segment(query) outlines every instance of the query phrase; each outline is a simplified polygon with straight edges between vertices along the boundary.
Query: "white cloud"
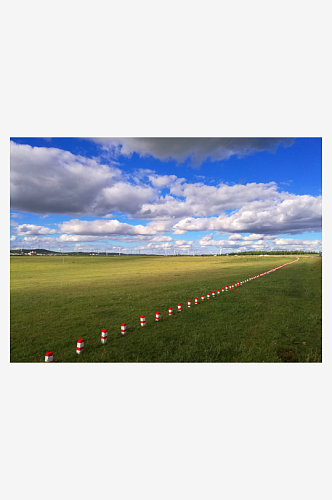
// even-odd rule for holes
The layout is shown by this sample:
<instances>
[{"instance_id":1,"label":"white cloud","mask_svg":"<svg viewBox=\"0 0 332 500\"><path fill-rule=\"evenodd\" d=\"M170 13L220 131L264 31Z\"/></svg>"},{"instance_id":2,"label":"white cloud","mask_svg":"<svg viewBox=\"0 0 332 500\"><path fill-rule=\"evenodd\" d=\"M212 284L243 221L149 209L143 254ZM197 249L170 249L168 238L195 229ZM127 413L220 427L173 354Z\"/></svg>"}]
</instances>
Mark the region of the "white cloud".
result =
<instances>
[{"instance_id":1,"label":"white cloud","mask_svg":"<svg viewBox=\"0 0 332 500\"><path fill-rule=\"evenodd\" d=\"M41 214L55 213L59 214L107 216L114 210L131 213L138 211L142 203L150 202L156 198L157 193L152 187L143 185L132 185L123 175L120 169L113 166L100 164L96 160L74 155L69 152L54 148L32 147L28 145L20 145L11 141L11 206L15 210Z\"/></svg>"},{"instance_id":2,"label":"white cloud","mask_svg":"<svg viewBox=\"0 0 332 500\"><path fill-rule=\"evenodd\" d=\"M146 248L153 249L168 249L173 248L173 245L169 242L165 242L157 244L158 243L154 243L150 242L152 243L148 243ZM146 247L135 247L138 248L143 249Z\"/></svg>"},{"instance_id":3,"label":"white cloud","mask_svg":"<svg viewBox=\"0 0 332 500\"><path fill-rule=\"evenodd\" d=\"M202 237L199 241L199 245L204 247L209 246L216 246L221 247L225 245L226 244L226 240L214 240L213 237L213 233L212 233Z\"/></svg>"},{"instance_id":4,"label":"white cloud","mask_svg":"<svg viewBox=\"0 0 332 500\"><path fill-rule=\"evenodd\" d=\"M18 225L16 221L11 221L12 231L19 236L38 236L60 234L59 238L53 238L49 241L69 242L70 241L96 241L100 239L105 239L114 238L119 241L122 240L127 242L142 241L156 241L160 242L173 240L171 236L168 236L158 233L165 232L166 225L163 221L153 222L145 226L122 223L116 220L106 220L82 221L78 219L73 219L58 225L58 229L51 229L45 226L41 226L29 224Z\"/></svg>"},{"instance_id":5,"label":"white cloud","mask_svg":"<svg viewBox=\"0 0 332 500\"><path fill-rule=\"evenodd\" d=\"M262 239L256 239L248 237L243 237L234 239L232 234L228 239L217 240L213 239L213 234L203 236L199 241L199 244L204 247L209 247L213 248L217 247L230 252L238 251L267 250L265 251L282 250L318 251L321 250L321 240L306 240L290 238L278 238L274 235L266 236Z\"/></svg>"},{"instance_id":6,"label":"white cloud","mask_svg":"<svg viewBox=\"0 0 332 500\"><path fill-rule=\"evenodd\" d=\"M44 248L50 248L50 244L54 249L54 245L57 244L58 240L57 238L48 237L34 236L26 236L17 242L22 243L37 247L37 246L42 245L48 245L48 246Z\"/></svg>"},{"instance_id":7,"label":"white cloud","mask_svg":"<svg viewBox=\"0 0 332 500\"><path fill-rule=\"evenodd\" d=\"M173 239L172 237L168 236L156 236L151 239L151 242L156 242L154 241L161 242L172 241Z\"/></svg>"},{"instance_id":8,"label":"white cloud","mask_svg":"<svg viewBox=\"0 0 332 500\"><path fill-rule=\"evenodd\" d=\"M229 236L229 240L235 240L248 241L261 240L267 237L263 234L252 234L248 236L243 236L239 234L233 234Z\"/></svg>"},{"instance_id":9,"label":"white cloud","mask_svg":"<svg viewBox=\"0 0 332 500\"><path fill-rule=\"evenodd\" d=\"M174 240L175 245L184 248L190 247L194 242L193 240L189 241L183 240Z\"/></svg>"},{"instance_id":10,"label":"white cloud","mask_svg":"<svg viewBox=\"0 0 332 500\"><path fill-rule=\"evenodd\" d=\"M306 240L298 239L282 238L278 238L274 240L274 244L277 246L282 246L282 247L286 246L297 247L301 246L302 247L304 246L309 249L312 247L314 248L321 244L321 240Z\"/></svg>"},{"instance_id":11,"label":"white cloud","mask_svg":"<svg viewBox=\"0 0 332 500\"><path fill-rule=\"evenodd\" d=\"M321 197L314 197L306 195L300 196L284 194L285 200L278 199L253 201L246 204L236 212L230 215L224 213L217 217L202 218L196 218L188 217L180 221L173 226L174 234L183 234L188 231L217 231L235 233L242 232L264 234L293 233L293 234L312 231L321 231L322 201Z\"/></svg>"},{"instance_id":12,"label":"white cloud","mask_svg":"<svg viewBox=\"0 0 332 500\"><path fill-rule=\"evenodd\" d=\"M155 187L160 189L171 185L177 180L177 176L173 175L159 175L153 174L155 175L149 175L148 178L154 188Z\"/></svg>"},{"instance_id":13,"label":"white cloud","mask_svg":"<svg viewBox=\"0 0 332 500\"><path fill-rule=\"evenodd\" d=\"M100 236L125 235L154 235L158 232L152 226L132 225L126 223L122 223L116 220L104 220L82 221L78 219L73 219L59 225L59 231L62 233L81 235Z\"/></svg>"},{"instance_id":14,"label":"white cloud","mask_svg":"<svg viewBox=\"0 0 332 500\"><path fill-rule=\"evenodd\" d=\"M150 230L155 232L156 233L161 233L168 232L172 230L173 221L169 219L165 219L167 220L155 220L148 223L146 225Z\"/></svg>"},{"instance_id":15,"label":"white cloud","mask_svg":"<svg viewBox=\"0 0 332 500\"><path fill-rule=\"evenodd\" d=\"M89 242L98 241L103 239L107 239L110 237L100 235L96 236L86 235L80 235L62 234L56 241L60 243L67 242L79 242L77 241L84 242Z\"/></svg>"},{"instance_id":16,"label":"white cloud","mask_svg":"<svg viewBox=\"0 0 332 500\"><path fill-rule=\"evenodd\" d=\"M245 185L237 185L231 186L222 183L217 186L209 186L202 183L182 183L179 178L170 188L170 193L157 199L154 203L144 203L141 208L137 216L144 218L181 218L190 216L195 217L209 216L219 214L224 210L237 209L241 207L246 203L258 199L265 202L267 206L272 204L274 200L282 199L283 194L278 192L276 183L272 182L266 184L262 183L252 183Z\"/></svg>"},{"instance_id":17,"label":"white cloud","mask_svg":"<svg viewBox=\"0 0 332 500\"><path fill-rule=\"evenodd\" d=\"M117 182L112 186L103 188L100 193L98 200L96 201L99 213L106 213L110 208L125 213L134 214L139 211L141 205L147 201L151 201L156 198L156 194L155 190L148 186L136 185L132 185L127 182Z\"/></svg>"},{"instance_id":18,"label":"white cloud","mask_svg":"<svg viewBox=\"0 0 332 500\"><path fill-rule=\"evenodd\" d=\"M53 229L43 226L39 226L31 224L25 224L21 225L17 225L17 235L37 235L56 234L60 232L59 230Z\"/></svg>"}]
</instances>

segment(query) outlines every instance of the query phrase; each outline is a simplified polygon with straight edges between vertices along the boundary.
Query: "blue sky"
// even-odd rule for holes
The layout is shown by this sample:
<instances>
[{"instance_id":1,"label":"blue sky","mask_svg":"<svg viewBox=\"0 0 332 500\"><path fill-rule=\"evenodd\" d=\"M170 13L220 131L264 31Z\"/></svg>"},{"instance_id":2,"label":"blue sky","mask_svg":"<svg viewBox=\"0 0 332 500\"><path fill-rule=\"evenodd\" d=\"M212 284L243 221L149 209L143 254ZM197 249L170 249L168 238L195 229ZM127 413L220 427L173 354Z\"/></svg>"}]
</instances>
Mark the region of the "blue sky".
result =
<instances>
[{"instance_id":1,"label":"blue sky","mask_svg":"<svg viewBox=\"0 0 332 500\"><path fill-rule=\"evenodd\" d=\"M11 248L45 248L57 251L113 251L120 248L122 252L175 253L224 253L251 250L321 250L322 138L140 138L24 138L12 137L11 142Z\"/></svg>"}]
</instances>

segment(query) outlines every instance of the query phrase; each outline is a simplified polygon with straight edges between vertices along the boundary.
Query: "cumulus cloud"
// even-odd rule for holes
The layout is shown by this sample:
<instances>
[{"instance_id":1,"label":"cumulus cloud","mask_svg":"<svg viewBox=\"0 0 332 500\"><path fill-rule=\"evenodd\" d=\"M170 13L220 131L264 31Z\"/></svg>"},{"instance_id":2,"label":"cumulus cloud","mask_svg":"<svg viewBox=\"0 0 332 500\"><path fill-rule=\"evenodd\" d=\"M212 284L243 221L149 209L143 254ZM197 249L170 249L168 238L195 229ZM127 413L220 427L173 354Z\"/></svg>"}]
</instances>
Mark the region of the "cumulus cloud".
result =
<instances>
[{"instance_id":1,"label":"cumulus cloud","mask_svg":"<svg viewBox=\"0 0 332 500\"><path fill-rule=\"evenodd\" d=\"M73 219L58 225L58 229L51 229L45 226L41 226L29 224L18 225L16 221L11 221L12 232L19 236L38 236L60 234L59 238L53 238L49 241L69 242L74 241L93 241L114 238L118 241L125 241L128 243L138 241L167 242L174 240L171 236L167 236L163 234L158 234L165 232L165 228L169 229L165 222L153 222L145 226L141 225L132 225L114 220L108 221L104 220L84 221L77 219Z\"/></svg>"},{"instance_id":2,"label":"cumulus cloud","mask_svg":"<svg viewBox=\"0 0 332 500\"><path fill-rule=\"evenodd\" d=\"M225 244L225 240L214 240L213 237L213 233L212 233L202 237L198 242L199 242L199 245L204 247L207 246L224 246Z\"/></svg>"},{"instance_id":3,"label":"cumulus cloud","mask_svg":"<svg viewBox=\"0 0 332 500\"><path fill-rule=\"evenodd\" d=\"M42 235L51 234L55 234L59 233L59 230L53 229L43 226L39 226L31 224L24 224L22 225L18 225L17 228L17 235L36 235L40 234Z\"/></svg>"},{"instance_id":4,"label":"cumulus cloud","mask_svg":"<svg viewBox=\"0 0 332 500\"><path fill-rule=\"evenodd\" d=\"M174 244L177 246L184 248L190 247L194 242L193 240L189 241L183 240L174 240Z\"/></svg>"},{"instance_id":5,"label":"cumulus cloud","mask_svg":"<svg viewBox=\"0 0 332 500\"><path fill-rule=\"evenodd\" d=\"M153 249L168 249L173 248L173 246L170 242L166 242L158 243L157 243L152 242L148 243L146 248ZM146 247L139 247L137 248L143 249Z\"/></svg>"},{"instance_id":6,"label":"cumulus cloud","mask_svg":"<svg viewBox=\"0 0 332 500\"><path fill-rule=\"evenodd\" d=\"M180 221L173 226L174 234L183 234L188 231L219 231L233 233L247 233L270 234L286 233L295 234L303 232L316 231L320 231L322 222L322 201L321 197L285 195L286 199L282 200L260 200L251 202L246 204L240 209L234 213L229 215L224 213L217 217L203 218L198 218L188 217Z\"/></svg>"},{"instance_id":7,"label":"cumulus cloud","mask_svg":"<svg viewBox=\"0 0 332 500\"><path fill-rule=\"evenodd\" d=\"M306 247L309 251L311 246L314 248L322 244L320 240L304 240L300 239L282 238L276 238L274 242L275 245L281 247L286 247L284 246L291 247Z\"/></svg>"},{"instance_id":8,"label":"cumulus cloud","mask_svg":"<svg viewBox=\"0 0 332 500\"><path fill-rule=\"evenodd\" d=\"M148 186L142 186L132 185L127 182L118 182L109 187L105 187L101 192L99 197L96 201L99 213L103 213L109 211L109 209L116 209L120 212L134 214L138 211L144 202L153 200L156 198L156 194L154 190Z\"/></svg>"},{"instance_id":9,"label":"cumulus cloud","mask_svg":"<svg viewBox=\"0 0 332 500\"><path fill-rule=\"evenodd\" d=\"M149 175L148 178L152 185L157 188L164 188L169 186L174 183L177 179L177 176L173 175L159 175L153 174L155 175Z\"/></svg>"},{"instance_id":10,"label":"cumulus cloud","mask_svg":"<svg viewBox=\"0 0 332 500\"><path fill-rule=\"evenodd\" d=\"M59 231L62 233L81 235L102 236L125 235L154 235L158 232L152 226L132 225L126 223L122 223L116 220L100 220L86 221L77 219L73 219L59 225Z\"/></svg>"},{"instance_id":11,"label":"cumulus cloud","mask_svg":"<svg viewBox=\"0 0 332 500\"><path fill-rule=\"evenodd\" d=\"M11 141L11 207L15 210L42 214L53 213L79 216L84 215L107 216L114 210L132 213L137 212L142 204L154 200L157 195L156 191L153 187L145 185L133 185L124 176L120 169L113 166L100 164L96 160L74 155L69 152L54 148L32 147L28 145L21 145Z\"/></svg>"},{"instance_id":12,"label":"cumulus cloud","mask_svg":"<svg viewBox=\"0 0 332 500\"><path fill-rule=\"evenodd\" d=\"M151 239L151 242L156 242L154 241L161 242L171 241L174 239L170 236L156 236Z\"/></svg>"},{"instance_id":13,"label":"cumulus cloud","mask_svg":"<svg viewBox=\"0 0 332 500\"><path fill-rule=\"evenodd\" d=\"M275 152L277 148L281 143L285 148L293 144L293 139L289 138L94 138L93 140L111 153L116 157L121 155L130 156L135 152L142 157L151 156L162 161L174 160L179 164L190 158L192 166L197 167L206 159L213 161L224 160L229 158L234 155L240 157L257 152L264 151Z\"/></svg>"},{"instance_id":14,"label":"cumulus cloud","mask_svg":"<svg viewBox=\"0 0 332 500\"><path fill-rule=\"evenodd\" d=\"M26 244L31 246L31 248L36 247L34 248L45 245L44 249L45 248L50 248L51 245L54 249L54 244L58 243L58 238L54 238L45 236L46 237L38 236L26 236L18 241L21 243Z\"/></svg>"},{"instance_id":15,"label":"cumulus cloud","mask_svg":"<svg viewBox=\"0 0 332 500\"><path fill-rule=\"evenodd\" d=\"M19 249L23 247L32 249L35 248L42 248L55 251L61 250L64 251L81 251L86 252L99 250L100 251L118 251L119 247L124 248L120 245L111 244L107 241L103 241L103 238L98 237L84 236L62 235L58 238L37 236L27 236L22 239L14 241L14 238L11 238L12 243L10 248Z\"/></svg>"},{"instance_id":16,"label":"cumulus cloud","mask_svg":"<svg viewBox=\"0 0 332 500\"><path fill-rule=\"evenodd\" d=\"M257 199L269 205L275 200L280 200L284 195L278 191L276 182L262 183L249 183L245 185L236 185L230 186L222 182L217 186L209 186L202 183L183 183L178 179L170 188L170 194L160 197L152 203L143 203L137 216L143 218L183 218L188 216L197 217L208 216L218 214L225 210L238 209L247 203Z\"/></svg>"},{"instance_id":17,"label":"cumulus cloud","mask_svg":"<svg viewBox=\"0 0 332 500\"><path fill-rule=\"evenodd\" d=\"M240 234L235 234L237 233L230 235L228 239L231 240L236 241L234 240L247 241L252 241L259 240L276 238L276 236L267 235L261 234L252 234L248 236L243 236Z\"/></svg>"},{"instance_id":18,"label":"cumulus cloud","mask_svg":"<svg viewBox=\"0 0 332 500\"><path fill-rule=\"evenodd\" d=\"M285 250L316 251L321 250L321 241L317 240L306 240L290 238L278 238L274 235L264 236L263 238L259 238L260 235L256 235L255 241L252 234L251 236L238 238L233 239L231 234L227 239L217 240L213 238L213 233L203 236L199 241L199 245L207 249L215 249L216 246L224 251L222 252L232 252L251 251L255 250L262 251Z\"/></svg>"},{"instance_id":19,"label":"cumulus cloud","mask_svg":"<svg viewBox=\"0 0 332 500\"><path fill-rule=\"evenodd\" d=\"M98 241L103 239L107 239L110 237L108 236L100 235L96 236L86 235L78 235L66 234L62 234L58 239L57 237L57 242L63 243L66 242L79 242L77 241L84 242L91 242Z\"/></svg>"},{"instance_id":20,"label":"cumulus cloud","mask_svg":"<svg viewBox=\"0 0 332 500\"><path fill-rule=\"evenodd\" d=\"M168 219L164 220L154 220L146 224L146 227L156 234L159 233L163 233L171 231L173 225L173 221Z\"/></svg>"}]
</instances>

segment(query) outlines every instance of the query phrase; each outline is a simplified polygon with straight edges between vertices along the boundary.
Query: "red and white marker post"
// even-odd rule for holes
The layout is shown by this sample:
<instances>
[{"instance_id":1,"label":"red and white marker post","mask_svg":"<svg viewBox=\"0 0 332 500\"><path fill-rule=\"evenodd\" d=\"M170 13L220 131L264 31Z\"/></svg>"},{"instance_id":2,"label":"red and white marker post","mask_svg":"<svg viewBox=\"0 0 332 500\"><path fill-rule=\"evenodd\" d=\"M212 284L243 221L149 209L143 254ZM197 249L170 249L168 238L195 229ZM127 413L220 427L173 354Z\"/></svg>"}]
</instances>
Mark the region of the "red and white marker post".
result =
<instances>
[{"instance_id":1,"label":"red and white marker post","mask_svg":"<svg viewBox=\"0 0 332 500\"><path fill-rule=\"evenodd\" d=\"M198 298L193 299L196 301L194 302L196 306L198 303Z\"/></svg>"},{"instance_id":2,"label":"red and white marker post","mask_svg":"<svg viewBox=\"0 0 332 500\"><path fill-rule=\"evenodd\" d=\"M220 295L220 290L217 290L217 294Z\"/></svg>"},{"instance_id":3,"label":"red and white marker post","mask_svg":"<svg viewBox=\"0 0 332 500\"><path fill-rule=\"evenodd\" d=\"M173 313L173 309L171 308L168 309L169 316L171 316Z\"/></svg>"},{"instance_id":4,"label":"red and white marker post","mask_svg":"<svg viewBox=\"0 0 332 500\"><path fill-rule=\"evenodd\" d=\"M155 321L159 321L160 317L160 312L156 312L156 314Z\"/></svg>"},{"instance_id":5,"label":"red and white marker post","mask_svg":"<svg viewBox=\"0 0 332 500\"><path fill-rule=\"evenodd\" d=\"M215 295L215 292L212 292L212 296L214 299Z\"/></svg>"},{"instance_id":6,"label":"red and white marker post","mask_svg":"<svg viewBox=\"0 0 332 500\"><path fill-rule=\"evenodd\" d=\"M84 347L84 339L82 338L80 339L78 339L77 342L76 353L79 354L83 351Z\"/></svg>"},{"instance_id":7,"label":"red and white marker post","mask_svg":"<svg viewBox=\"0 0 332 500\"><path fill-rule=\"evenodd\" d=\"M207 299L210 299L210 294L207 294Z\"/></svg>"},{"instance_id":8,"label":"red and white marker post","mask_svg":"<svg viewBox=\"0 0 332 500\"><path fill-rule=\"evenodd\" d=\"M53 352L50 351L50 352L45 353L45 363L48 363L53 362Z\"/></svg>"},{"instance_id":9,"label":"red and white marker post","mask_svg":"<svg viewBox=\"0 0 332 500\"><path fill-rule=\"evenodd\" d=\"M201 299L201 301L204 302L205 298L202 294Z\"/></svg>"},{"instance_id":10,"label":"red and white marker post","mask_svg":"<svg viewBox=\"0 0 332 500\"><path fill-rule=\"evenodd\" d=\"M146 326L146 322L145 317L146 316L142 315L140 317L140 323L142 327L145 326Z\"/></svg>"},{"instance_id":11,"label":"red and white marker post","mask_svg":"<svg viewBox=\"0 0 332 500\"><path fill-rule=\"evenodd\" d=\"M222 292L223 294L225 290L223 289L225 288L222 288Z\"/></svg>"},{"instance_id":12,"label":"red and white marker post","mask_svg":"<svg viewBox=\"0 0 332 500\"><path fill-rule=\"evenodd\" d=\"M127 328L126 323L122 323L121 326L121 334L124 334L122 335L126 334L126 330Z\"/></svg>"},{"instance_id":13,"label":"red and white marker post","mask_svg":"<svg viewBox=\"0 0 332 500\"><path fill-rule=\"evenodd\" d=\"M106 344L107 340L108 329L107 331L107 329L103 329L101 332L101 342L102 344Z\"/></svg>"},{"instance_id":14,"label":"red and white marker post","mask_svg":"<svg viewBox=\"0 0 332 500\"><path fill-rule=\"evenodd\" d=\"M189 299L187 303L188 307L189 309L191 306L191 302Z\"/></svg>"},{"instance_id":15,"label":"red and white marker post","mask_svg":"<svg viewBox=\"0 0 332 500\"><path fill-rule=\"evenodd\" d=\"M179 305L178 303L178 307L177 305L178 308L179 313L180 312L182 308L180 303Z\"/></svg>"}]
</instances>

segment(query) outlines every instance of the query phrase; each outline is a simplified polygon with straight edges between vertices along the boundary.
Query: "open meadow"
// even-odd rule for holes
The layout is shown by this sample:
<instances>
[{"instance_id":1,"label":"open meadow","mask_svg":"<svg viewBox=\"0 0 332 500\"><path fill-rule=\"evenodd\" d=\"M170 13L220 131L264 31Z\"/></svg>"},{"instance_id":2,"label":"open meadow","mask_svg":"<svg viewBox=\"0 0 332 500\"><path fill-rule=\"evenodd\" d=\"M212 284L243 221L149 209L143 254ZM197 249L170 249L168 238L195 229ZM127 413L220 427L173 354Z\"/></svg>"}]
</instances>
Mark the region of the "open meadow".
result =
<instances>
[{"instance_id":1,"label":"open meadow","mask_svg":"<svg viewBox=\"0 0 332 500\"><path fill-rule=\"evenodd\" d=\"M314 256L300 256L298 261L218 295L217 290L264 272L297 258L291 255L263 257L253 256L186 257L140 256L77 256L11 257L11 327L10 362L44 362L46 352L52 351L56 362L293 362L322 362L322 259ZM76 355L76 340L84 337L84 350L80 355ZM106 345L101 343L101 329L108 329L108 339ZM121 336L120 327L124 321L127 325L127 333ZM145 315L146 327L140 327L140 315ZM154 321L157 310L161 315L160 322ZM173 307L173 316L168 316L168 307ZM182 304L182 311L178 313L177 304ZM187 300L191 300L191 309L187 307ZM201 295L205 295L205 301L201 302ZM193 304L196 296L199 304Z\"/></svg>"}]
</instances>

